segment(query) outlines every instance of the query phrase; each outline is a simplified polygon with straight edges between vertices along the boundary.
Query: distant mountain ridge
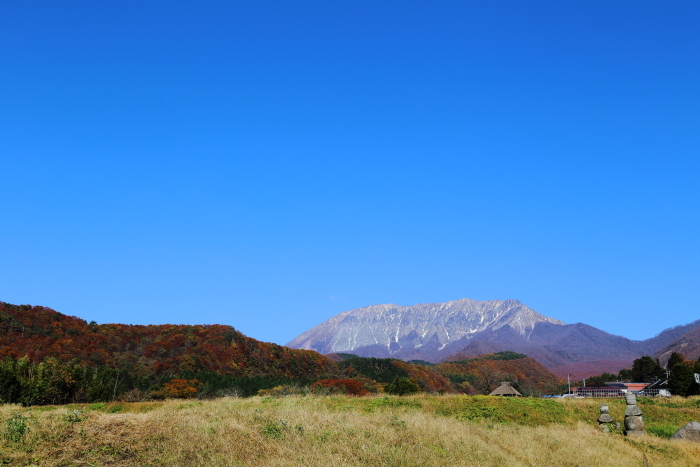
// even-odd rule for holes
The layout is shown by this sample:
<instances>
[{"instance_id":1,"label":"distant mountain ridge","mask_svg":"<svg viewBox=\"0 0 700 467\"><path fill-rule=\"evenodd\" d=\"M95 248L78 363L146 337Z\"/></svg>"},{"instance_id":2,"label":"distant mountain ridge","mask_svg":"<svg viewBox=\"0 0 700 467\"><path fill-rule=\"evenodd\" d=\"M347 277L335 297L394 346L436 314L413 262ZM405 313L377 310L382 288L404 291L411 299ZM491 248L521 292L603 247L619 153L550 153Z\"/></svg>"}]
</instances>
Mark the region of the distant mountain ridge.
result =
<instances>
[{"instance_id":1,"label":"distant mountain ridge","mask_svg":"<svg viewBox=\"0 0 700 467\"><path fill-rule=\"evenodd\" d=\"M700 319L688 325L675 327L670 329L666 339L667 343L654 353L653 357L658 359L665 364L668 360L673 352L683 353L685 357L694 360L700 358ZM669 342L668 338L673 338Z\"/></svg>"},{"instance_id":2,"label":"distant mountain ridge","mask_svg":"<svg viewBox=\"0 0 700 467\"><path fill-rule=\"evenodd\" d=\"M700 353L700 320L665 330L653 338L637 341L613 335L583 323L567 324L539 313L516 300L496 300L484 302L463 299L441 304L422 304L411 307L402 307L395 305L377 305L344 312L302 334L287 344L293 348L312 349L321 353L348 352L367 357L392 357L407 360L420 359L432 362L454 361L491 353L510 350L528 355L538 360L557 375L584 377L605 372L616 372L631 365L634 359L644 355L653 355L663 349L670 355L671 349L684 348Z\"/></svg>"},{"instance_id":3,"label":"distant mountain ridge","mask_svg":"<svg viewBox=\"0 0 700 467\"><path fill-rule=\"evenodd\" d=\"M295 338L287 346L300 349L315 350L321 353L346 352L356 353L358 349L371 347L373 352L379 352L387 356L399 356L403 359L411 353L423 355L439 352L453 342L471 338L480 333L499 330L506 327L525 338L533 331L537 323L548 323L554 325L565 325L560 321L540 314L516 300L505 300L479 301L466 299L443 303L419 304L413 306L377 305L343 312Z\"/></svg>"}]
</instances>

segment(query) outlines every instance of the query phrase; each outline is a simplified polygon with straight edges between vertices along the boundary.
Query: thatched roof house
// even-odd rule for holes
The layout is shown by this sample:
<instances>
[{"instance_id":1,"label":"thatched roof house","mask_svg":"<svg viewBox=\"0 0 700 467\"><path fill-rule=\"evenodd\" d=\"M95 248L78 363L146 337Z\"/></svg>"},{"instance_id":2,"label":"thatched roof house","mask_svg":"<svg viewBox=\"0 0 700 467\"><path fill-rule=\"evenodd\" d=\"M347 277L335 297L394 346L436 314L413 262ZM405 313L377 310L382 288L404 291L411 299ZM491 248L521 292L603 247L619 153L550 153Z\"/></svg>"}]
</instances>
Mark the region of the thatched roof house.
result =
<instances>
[{"instance_id":1,"label":"thatched roof house","mask_svg":"<svg viewBox=\"0 0 700 467\"><path fill-rule=\"evenodd\" d=\"M522 394L512 387L509 382L501 382L499 387L497 387L494 391L489 394L495 396L520 397L522 397Z\"/></svg>"}]
</instances>

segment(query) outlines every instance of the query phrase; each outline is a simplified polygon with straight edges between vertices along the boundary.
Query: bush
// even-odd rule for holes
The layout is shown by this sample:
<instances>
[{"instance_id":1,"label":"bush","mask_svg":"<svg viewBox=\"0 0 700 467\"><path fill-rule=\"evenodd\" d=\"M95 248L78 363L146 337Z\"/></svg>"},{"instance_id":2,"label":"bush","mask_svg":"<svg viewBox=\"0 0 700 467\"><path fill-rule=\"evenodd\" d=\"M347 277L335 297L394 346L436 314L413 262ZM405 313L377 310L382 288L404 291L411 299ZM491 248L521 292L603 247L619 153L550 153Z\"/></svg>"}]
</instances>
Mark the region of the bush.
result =
<instances>
[{"instance_id":1,"label":"bush","mask_svg":"<svg viewBox=\"0 0 700 467\"><path fill-rule=\"evenodd\" d=\"M202 384L196 379L192 379L188 380L184 379L174 379L169 382L164 384L163 391L165 397L180 398L188 398L195 397Z\"/></svg>"},{"instance_id":2,"label":"bush","mask_svg":"<svg viewBox=\"0 0 700 467\"><path fill-rule=\"evenodd\" d=\"M78 410L75 410L71 411L67 411L64 415L64 420L67 422L72 424L81 422L86 419L86 416L84 415L84 411Z\"/></svg>"},{"instance_id":3,"label":"bush","mask_svg":"<svg viewBox=\"0 0 700 467\"><path fill-rule=\"evenodd\" d=\"M385 393L402 396L405 395L414 394L419 391L419 387L413 381L406 377L396 377L392 382L386 385L385 389Z\"/></svg>"},{"instance_id":4,"label":"bush","mask_svg":"<svg viewBox=\"0 0 700 467\"><path fill-rule=\"evenodd\" d=\"M6 427L5 434L6 438L14 442L20 441L24 436L28 430L27 418L19 413L15 413L6 422Z\"/></svg>"},{"instance_id":5,"label":"bush","mask_svg":"<svg viewBox=\"0 0 700 467\"><path fill-rule=\"evenodd\" d=\"M262 429L262 434L267 437L274 439L284 439L285 435L284 431L287 424L285 420L280 423L273 421L268 421Z\"/></svg>"}]
</instances>

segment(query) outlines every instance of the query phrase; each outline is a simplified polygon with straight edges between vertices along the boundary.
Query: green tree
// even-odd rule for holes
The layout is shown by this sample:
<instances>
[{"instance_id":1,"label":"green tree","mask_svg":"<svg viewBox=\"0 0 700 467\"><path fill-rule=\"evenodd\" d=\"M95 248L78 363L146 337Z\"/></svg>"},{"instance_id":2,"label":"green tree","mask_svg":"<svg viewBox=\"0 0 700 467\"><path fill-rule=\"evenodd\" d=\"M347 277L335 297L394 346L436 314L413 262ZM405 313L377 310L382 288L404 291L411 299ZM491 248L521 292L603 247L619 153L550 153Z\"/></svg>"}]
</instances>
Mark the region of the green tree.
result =
<instances>
[{"instance_id":1,"label":"green tree","mask_svg":"<svg viewBox=\"0 0 700 467\"><path fill-rule=\"evenodd\" d=\"M603 374L596 376L589 377L586 381L587 386L598 386L596 387L604 386L605 382L615 381L619 378L617 377L619 376L608 373L603 373Z\"/></svg>"},{"instance_id":2,"label":"green tree","mask_svg":"<svg viewBox=\"0 0 700 467\"><path fill-rule=\"evenodd\" d=\"M687 391L687 396L694 395L700 395L700 385L695 380L694 375L693 376L693 381L690 385ZM699 374L700 374L700 358L694 362L694 365L692 369L693 374Z\"/></svg>"},{"instance_id":3,"label":"green tree","mask_svg":"<svg viewBox=\"0 0 700 467\"><path fill-rule=\"evenodd\" d=\"M669 379L669 388L673 395L686 396L688 395L688 391L694 382L693 369L688 364L684 363L678 363L671 368Z\"/></svg>"},{"instance_id":4,"label":"green tree","mask_svg":"<svg viewBox=\"0 0 700 467\"><path fill-rule=\"evenodd\" d=\"M667 369L672 370L674 366L681 363L685 363L685 358L683 354L681 353L673 352L671 355L667 364Z\"/></svg>"},{"instance_id":5,"label":"green tree","mask_svg":"<svg viewBox=\"0 0 700 467\"><path fill-rule=\"evenodd\" d=\"M10 358L6 358L4 361L0 362L0 403L10 404L19 402L21 393L21 385L15 374L15 367L14 363Z\"/></svg>"},{"instance_id":6,"label":"green tree","mask_svg":"<svg viewBox=\"0 0 700 467\"><path fill-rule=\"evenodd\" d=\"M630 369L621 369L618 375L618 381L632 381L633 379L632 374L632 370Z\"/></svg>"},{"instance_id":7,"label":"green tree","mask_svg":"<svg viewBox=\"0 0 700 467\"><path fill-rule=\"evenodd\" d=\"M658 361L649 356L644 356L634 361L631 372L630 379L636 382L652 382L665 376L665 373Z\"/></svg>"},{"instance_id":8,"label":"green tree","mask_svg":"<svg viewBox=\"0 0 700 467\"><path fill-rule=\"evenodd\" d=\"M398 395L400 396L417 393L419 391L419 387L412 380L407 377L397 377L385 387L385 392L389 394Z\"/></svg>"}]
</instances>

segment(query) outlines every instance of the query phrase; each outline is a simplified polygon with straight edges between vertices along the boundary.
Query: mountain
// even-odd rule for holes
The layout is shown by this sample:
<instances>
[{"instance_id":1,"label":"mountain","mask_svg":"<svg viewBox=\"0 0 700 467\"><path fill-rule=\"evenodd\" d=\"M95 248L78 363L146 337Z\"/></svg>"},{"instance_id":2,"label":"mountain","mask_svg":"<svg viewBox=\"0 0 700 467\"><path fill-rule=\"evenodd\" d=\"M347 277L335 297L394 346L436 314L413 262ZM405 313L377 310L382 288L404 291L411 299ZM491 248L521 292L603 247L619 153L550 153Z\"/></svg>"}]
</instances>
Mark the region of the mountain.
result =
<instances>
[{"instance_id":1,"label":"mountain","mask_svg":"<svg viewBox=\"0 0 700 467\"><path fill-rule=\"evenodd\" d=\"M467 299L455 301L433 304L420 304L412 306L376 305L344 312L302 334L286 345L293 348L315 350L321 353L348 352L364 356L388 356L406 359L422 359L434 361L448 354L441 351L454 342L466 342L481 333L509 329L526 340L537 323L547 323L556 326L563 326L562 322L542 315L516 300L479 301Z\"/></svg>"},{"instance_id":2,"label":"mountain","mask_svg":"<svg viewBox=\"0 0 700 467\"><path fill-rule=\"evenodd\" d=\"M652 356L659 359L664 364L667 362L673 352L683 353L686 358L695 360L700 358L700 326L688 329L691 325L700 324L700 319L689 325L673 328L668 331L676 331L672 334L678 334L678 332L687 331L684 332L655 352Z\"/></svg>"},{"instance_id":3,"label":"mountain","mask_svg":"<svg viewBox=\"0 0 700 467\"><path fill-rule=\"evenodd\" d=\"M320 379L349 377L376 391L399 375L409 377L424 391L446 393L487 391L493 380L505 378L538 393L557 378L541 371L531 358L511 353L480 358L478 363L445 364L444 368L424 362L411 363L397 359L364 358L346 354L336 354L329 358L314 351L293 349L252 339L226 325L154 325L96 324L40 306L14 305L0 302L0 403L18 403L29 405L102 402L117 399L131 401L168 397L185 397L196 393L199 398L226 394L253 395L259 391L291 384L307 384ZM507 307L496 312L497 318L527 331L527 320L534 316L525 311L520 315Z\"/></svg>"},{"instance_id":4,"label":"mountain","mask_svg":"<svg viewBox=\"0 0 700 467\"><path fill-rule=\"evenodd\" d=\"M406 307L394 305L377 305L344 312L302 334L286 345L293 348L312 349L322 353L347 352L368 357L392 357L406 360L419 359L435 362L461 360L489 353L512 351L528 355L536 359L560 377L572 376L584 377L605 372L616 373L621 369L630 367L634 359L644 355L652 355L673 345L694 349L692 342L697 342L700 354L700 339L694 340L692 332L700 327L700 320L665 330L653 338L641 342L610 334L594 327L582 323L568 324L542 315L516 300L478 302L474 300L463 299L439 304L423 304ZM687 335L688 343L682 340Z\"/></svg>"},{"instance_id":5,"label":"mountain","mask_svg":"<svg viewBox=\"0 0 700 467\"><path fill-rule=\"evenodd\" d=\"M531 356L560 377L565 377L569 374L578 377L585 377L589 374L600 374L604 372L617 373L620 369L630 366L633 360L639 357L639 343L620 336L615 336L588 325L580 323L559 326L548 323L538 323L527 337L518 334L510 329L502 329L477 335L459 351L442 359L445 361L453 361L476 357L487 349L491 352L510 350Z\"/></svg>"}]
</instances>

